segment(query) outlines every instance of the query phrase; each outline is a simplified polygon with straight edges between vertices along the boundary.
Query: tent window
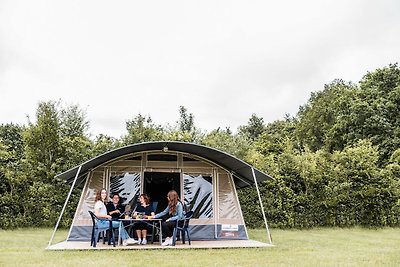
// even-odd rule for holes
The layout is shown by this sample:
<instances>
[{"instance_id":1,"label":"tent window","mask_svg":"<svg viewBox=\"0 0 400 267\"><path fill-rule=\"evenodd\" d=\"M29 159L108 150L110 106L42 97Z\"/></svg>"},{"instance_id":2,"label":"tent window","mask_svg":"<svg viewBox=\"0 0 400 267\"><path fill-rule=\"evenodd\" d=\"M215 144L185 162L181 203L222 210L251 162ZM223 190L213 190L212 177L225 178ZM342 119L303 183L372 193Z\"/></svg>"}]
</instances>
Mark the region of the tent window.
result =
<instances>
[{"instance_id":1,"label":"tent window","mask_svg":"<svg viewBox=\"0 0 400 267\"><path fill-rule=\"evenodd\" d=\"M154 154L152 155L148 155L147 160L150 161L177 161L177 155L165 154Z\"/></svg>"},{"instance_id":2,"label":"tent window","mask_svg":"<svg viewBox=\"0 0 400 267\"><path fill-rule=\"evenodd\" d=\"M184 182L184 201L187 208L194 211L194 218L213 218L213 208L212 185L212 177L210 176L199 174L190 174L187 173L183 174Z\"/></svg>"},{"instance_id":3,"label":"tent window","mask_svg":"<svg viewBox=\"0 0 400 267\"><path fill-rule=\"evenodd\" d=\"M85 225L89 223L90 217L88 211L94 209L95 202L95 198L97 191L104 187L103 182L102 176L103 174L103 170L99 171L100 170L91 172L88 177L89 180L85 188L82 193L83 194L83 198L78 207L78 212L74 219L73 225Z\"/></svg>"},{"instance_id":4,"label":"tent window","mask_svg":"<svg viewBox=\"0 0 400 267\"><path fill-rule=\"evenodd\" d=\"M139 155L140 156L129 157L131 158L126 158L125 160L141 161L142 157Z\"/></svg>"},{"instance_id":5,"label":"tent window","mask_svg":"<svg viewBox=\"0 0 400 267\"><path fill-rule=\"evenodd\" d=\"M199 160L192 158L184 156L183 157L183 161L199 161Z\"/></svg>"},{"instance_id":6,"label":"tent window","mask_svg":"<svg viewBox=\"0 0 400 267\"><path fill-rule=\"evenodd\" d=\"M124 205L128 205L134 206L138 200L140 193L140 188L141 184L140 173L133 172L127 172L120 175L115 175L110 177L110 193L115 193L115 192L119 194L121 199L121 203Z\"/></svg>"},{"instance_id":7,"label":"tent window","mask_svg":"<svg viewBox=\"0 0 400 267\"><path fill-rule=\"evenodd\" d=\"M226 173L219 173L219 195L218 193L219 199L219 219L240 219L239 207L230 176Z\"/></svg>"}]
</instances>

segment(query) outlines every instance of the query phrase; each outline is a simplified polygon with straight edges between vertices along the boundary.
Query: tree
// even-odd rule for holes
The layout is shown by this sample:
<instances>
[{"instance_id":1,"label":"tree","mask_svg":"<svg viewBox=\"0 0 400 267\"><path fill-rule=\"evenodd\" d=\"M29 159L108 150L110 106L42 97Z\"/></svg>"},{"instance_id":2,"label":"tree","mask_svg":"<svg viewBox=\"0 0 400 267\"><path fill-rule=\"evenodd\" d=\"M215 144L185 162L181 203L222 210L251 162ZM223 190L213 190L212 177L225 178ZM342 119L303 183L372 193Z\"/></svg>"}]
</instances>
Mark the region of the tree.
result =
<instances>
[{"instance_id":1,"label":"tree","mask_svg":"<svg viewBox=\"0 0 400 267\"><path fill-rule=\"evenodd\" d=\"M62 151L60 145L61 142L60 137L60 124L58 107L58 103L52 101L47 102L40 102L36 114L36 122L35 124L29 121L29 126L23 134L23 137L25 145L26 157L29 163L32 167L34 178L42 181L51 182L53 178L60 170L55 163L57 159L62 156Z\"/></svg>"},{"instance_id":2,"label":"tree","mask_svg":"<svg viewBox=\"0 0 400 267\"><path fill-rule=\"evenodd\" d=\"M255 114L253 113L251 117L250 117L247 125L239 127L239 134L240 134L248 138L253 141L259 137L265 130L265 125L263 119L264 118L259 117Z\"/></svg>"},{"instance_id":3,"label":"tree","mask_svg":"<svg viewBox=\"0 0 400 267\"><path fill-rule=\"evenodd\" d=\"M126 128L129 133L122 138L125 145L139 143L149 141L157 141L163 139L163 128L159 125L154 124L150 116L147 117L139 114L132 120L128 120L126 123Z\"/></svg>"},{"instance_id":4,"label":"tree","mask_svg":"<svg viewBox=\"0 0 400 267\"><path fill-rule=\"evenodd\" d=\"M194 121L194 117L192 113L188 113L187 109L183 106L180 106L179 109L180 118L179 119L177 123L178 123L178 129L183 132L191 132L195 130Z\"/></svg>"},{"instance_id":5,"label":"tree","mask_svg":"<svg viewBox=\"0 0 400 267\"><path fill-rule=\"evenodd\" d=\"M386 163L393 151L400 146L400 119L398 115L400 111L400 70L397 64L392 64L387 67L376 70L364 76L360 83L360 87L338 80L326 85L324 91L313 93L307 104L301 107L297 115L296 135L303 145L307 145L314 151L323 148L331 152L343 150L346 146L354 144L363 139L369 139L373 145L379 145L380 160L378 164L382 166Z\"/></svg>"},{"instance_id":6,"label":"tree","mask_svg":"<svg viewBox=\"0 0 400 267\"><path fill-rule=\"evenodd\" d=\"M358 115L350 112L349 106L354 102L356 86L350 83L346 83L342 80L336 80L325 86L324 90L320 92L312 93L311 97L306 105L300 107L296 120L296 133L298 140L301 140L301 145L307 145L313 152L323 148L329 151L342 150L346 144L356 138L360 138L360 136L352 137L346 136L353 133L350 130L352 118Z\"/></svg>"},{"instance_id":7,"label":"tree","mask_svg":"<svg viewBox=\"0 0 400 267\"><path fill-rule=\"evenodd\" d=\"M222 130L219 128L205 135L204 139L200 143L203 145L215 148L227 153L231 154L239 158L244 159L246 152L248 148L248 142L241 136L237 135L233 135L229 128Z\"/></svg>"},{"instance_id":8,"label":"tree","mask_svg":"<svg viewBox=\"0 0 400 267\"><path fill-rule=\"evenodd\" d=\"M77 105L70 105L60 110L60 134L63 138L64 136L69 137L79 137L86 136L89 128L89 122L86 118L86 113Z\"/></svg>"},{"instance_id":9,"label":"tree","mask_svg":"<svg viewBox=\"0 0 400 267\"><path fill-rule=\"evenodd\" d=\"M97 136L96 137L92 148L91 155L94 157L114 149L116 149L122 146L123 145L121 141L112 137L105 135L101 134Z\"/></svg>"},{"instance_id":10,"label":"tree","mask_svg":"<svg viewBox=\"0 0 400 267\"><path fill-rule=\"evenodd\" d=\"M194 121L194 117L192 113L188 113L187 109L183 106L180 106L179 110L180 116L179 120L176 122L176 126L171 127L167 127L165 135L165 140L170 140L187 142L198 143L202 141L203 135L200 130L195 127Z\"/></svg>"},{"instance_id":11,"label":"tree","mask_svg":"<svg viewBox=\"0 0 400 267\"><path fill-rule=\"evenodd\" d=\"M360 87L359 98L365 102L367 108L359 111L364 119L359 125L365 136L371 140L374 145L379 145L380 161L380 165L384 165L392 154L400 145L400 113L400 69L397 63L374 71L367 73L360 82Z\"/></svg>"},{"instance_id":12,"label":"tree","mask_svg":"<svg viewBox=\"0 0 400 267\"><path fill-rule=\"evenodd\" d=\"M386 211L391 209L397 202L396 194L391 186L392 181L382 176L381 172L378 165L379 155L377 146L373 146L371 142L367 140L361 140L355 144L347 147L342 151L333 153L332 176L336 181L338 190L333 192L332 197L337 199L336 209L338 213L337 217L346 217L346 221L350 218L352 224L359 224L371 226L383 226L388 224L387 215Z\"/></svg>"}]
</instances>

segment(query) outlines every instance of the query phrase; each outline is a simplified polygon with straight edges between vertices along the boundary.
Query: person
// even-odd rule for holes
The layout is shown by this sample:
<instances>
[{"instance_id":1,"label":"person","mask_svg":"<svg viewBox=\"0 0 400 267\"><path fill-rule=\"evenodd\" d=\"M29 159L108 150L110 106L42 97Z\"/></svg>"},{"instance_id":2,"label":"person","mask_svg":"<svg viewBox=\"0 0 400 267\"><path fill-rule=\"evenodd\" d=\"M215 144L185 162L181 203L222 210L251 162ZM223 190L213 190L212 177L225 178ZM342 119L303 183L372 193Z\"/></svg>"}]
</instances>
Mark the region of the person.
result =
<instances>
[{"instance_id":1,"label":"person","mask_svg":"<svg viewBox=\"0 0 400 267\"><path fill-rule=\"evenodd\" d=\"M155 214L153 208L150 204L150 200L147 194L141 194L139 200L140 201L137 205L133 214L134 217L137 217L138 214L143 214L147 216L154 216ZM146 240L147 233L148 227L149 229L149 224L144 222L137 222L134 227L135 227L136 232L139 244L146 245L147 243L147 238Z\"/></svg>"},{"instance_id":2,"label":"person","mask_svg":"<svg viewBox=\"0 0 400 267\"><path fill-rule=\"evenodd\" d=\"M120 203L120 198L118 193L113 193L112 196L112 201L107 204L106 206L108 214L111 215L113 220L117 220L121 218L121 216L124 212L124 208Z\"/></svg>"},{"instance_id":3,"label":"person","mask_svg":"<svg viewBox=\"0 0 400 267\"><path fill-rule=\"evenodd\" d=\"M166 220L162 222L162 232L165 234L166 238L162 245L163 246L167 246L172 245L172 240L173 230L176 225L176 220L183 219L184 215L183 214L183 205L180 200L178 194L175 190L168 191L167 197L168 201L168 205L165 210L150 218L166 218Z\"/></svg>"},{"instance_id":4,"label":"person","mask_svg":"<svg viewBox=\"0 0 400 267\"><path fill-rule=\"evenodd\" d=\"M103 188L96 193L94 210L97 217L101 219L101 218L108 219L112 219L111 215L107 214L107 209L105 205L105 203L107 199L107 190ZM124 227L121 227L121 233L120 231L121 238L123 241L123 245L126 246L129 244L134 244L138 243L137 241L129 237L129 236ZM101 229L108 229L109 227L109 221L105 220L100 220L96 223L98 223L98 227ZM117 221L112 221L112 227L115 228L119 228L121 222Z\"/></svg>"}]
</instances>

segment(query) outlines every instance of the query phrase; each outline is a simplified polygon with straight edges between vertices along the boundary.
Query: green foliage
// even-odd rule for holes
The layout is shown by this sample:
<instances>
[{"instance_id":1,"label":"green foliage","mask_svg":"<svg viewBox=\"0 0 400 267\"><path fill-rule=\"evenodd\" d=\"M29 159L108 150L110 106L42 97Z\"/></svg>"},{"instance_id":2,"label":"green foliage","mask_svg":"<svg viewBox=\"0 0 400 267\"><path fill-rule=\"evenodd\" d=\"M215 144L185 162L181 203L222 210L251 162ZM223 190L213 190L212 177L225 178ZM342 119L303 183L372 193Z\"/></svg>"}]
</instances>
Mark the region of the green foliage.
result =
<instances>
[{"instance_id":1,"label":"green foliage","mask_svg":"<svg viewBox=\"0 0 400 267\"><path fill-rule=\"evenodd\" d=\"M229 129L222 130L218 128L218 129L214 130L207 134L201 142L201 144L207 146L215 148L235 156L239 158L244 158L245 155L248 148L248 142L242 137L238 135L233 135Z\"/></svg>"},{"instance_id":2,"label":"green foliage","mask_svg":"<svg viewBox=\"0 0 400 267\"><path fill-rule=\"evenodd\" d=\"M194 117L192 113L188 113L186 108L184 106L180 106L179 108L180 118L178 122L178 129L183 132L190 132L194 130L195 128L194 121Z\"/></svg>"},{"instance_id":3,"label":"green foliage","mask_svg":"<svg viewBox=\"0 0 400 267\"><path fill-rule=\"evenodd\" d=\"M313 151L324 148L328 149L328 151L339 150L343 149L350 139L356 138L359 136L352 136L357 132L352 132L350 128L354 123L354 117L358 118L357 113L353 113L350 107L354 102L356 86L350 83L346 83L341 80L335 80L330 84L325 86L323 91L312 93L311 97L306 105L300 107L298 114L297 123L295 132L302 145L306 145Z\"/></svg>"},{"instance_id":4,"label":"green foliage","mask_svg":"<svg viewBox=\"0 0 400 267\"><path fill-rule=\"evenodd\" d=\"M255 114L253 113L248 122L248 125L244 126L240 126L238 129L240 134L254 141L256 139L262 134L265 129L265 124L263 118L259 117Z\"/></svg>"},{"instance_id":5,"label":"green foliage","mask_svg":"<svg viewBox=\"0 0 400 267\"><path fill-rule=\"evenodd\" d=\"M57 103L49 101L51 102L40 102L38 108L36 115L36 124L30 122L28 128L24 131L23 136L25 147L25 155L28 162L32 167L33 171L34 179L43 180L47 182L51 182L52 178L60 171L54 161L63 155L60 146L60 127L59 112L57 109Z\"/></svg>"},{"instance_id":6,"label":"green foliage","mask_svg":"<svg viewBox=\"0 0 400 267\"><path fill-rule=\"evenodd\" d=\"M91 153L93 157L118 148L123 146L122 141L116 139L112 137L105 135L101 134L97 136L96 137L94 143L91 148L92 152Z\"/></svg>"},{"instance_id":7,"label":"green foliage","mask_svg":"<svg viewBox=\"0 0 400 267\"><path fill-rule=\"evenodd\" d=\"M297 115L265 124L262 118L252 114L247 125L240 126L236 135L228 128L223 130L219 128L206 133L195 127L194 115L181 105L179 109L179 118L173 126L162 126L153 122L150 116L139 115L126 122L127 133L119 139L100 134L91 140L88 135L89 123L84 112L76 105L64 107L53 101L39 103L34 121L22 126L11 124L0 125L0 228L12 228L28 226L52 226L56 221L69 189L69 185L54 178L58 174L105 152L130 144L152 141L170 140L196 143L215 148L241 159L272 176L275 180L265 181L259 185L262 201L270 226L285 228L304 228L326 226L346 226L362 225L371 227L400 225L400 71L396 63L366 74L358 85L337 79L325 86L323 90L312 94L307 104L301 106ZM263 221L258 196L254 186L237 190L246 224L251 227L262 227ZM77 187L73 192L61 224L66 227L70 224L82 189Z\"/></svg>"},{"instance_id":8,"label":"green foliage","mask_svg":"<svg viewBox=\"0 0 400 267\"><path fill-rule=\"evenodd\" d=\"M338 150L343 150L345 146L353 144L362 139L370 139L373 145L379 145L380 165L385 164L390 156L400 145L400 99L400 70L397 64L392 64L386 67L367 74L360 82L360 87L350 83L346 83L341 80L337 80L326 86L322 92L313 93L308 103L300 108L296 128L296 134L303 145L307 145L314 151L324 148L331 152Z\"/></svg>"},{"instance_id":9,"label":"green foliage","mask_svg":"<svg viewBox=\"0 0 400 267\"><path fill-rule=\"evenodd\" d=\"M150 116L148 117L138 114L134 119L126 122L126 126L128 133L127 135L123 137L123 143L126 145L144 142L153 141L158 141L163 139L163 130L161 126L154 124Z\"/></svg>"},{"instance_id":10,"label":"green foliage","mask_svg":"<svg viewBox=\"0 0 400 267\"><path fill-rule=\"evenodd\" d=\"M80 137L85 135L89 127L89 123L86 119L86 112L80 109L79 105L72 105L60 110L60 128L62 136L73 137Z\"/></svg>"},{"instance_id":11,"label":"green foliage","mask_svg":"<svg viewBox=\"0 0 400 267\"><path fill-rule=\"evenodd\" d=\"M180 116L179 120L177 121L175 126L168 126L164 136L164 140L169 140L186 142L195 143L200 143L203 138L203 134L195 125L194 120L194 116L192 113L188 113L187 109L183 106L180 106L179 110Z\"/></svg>"}]
</instances>

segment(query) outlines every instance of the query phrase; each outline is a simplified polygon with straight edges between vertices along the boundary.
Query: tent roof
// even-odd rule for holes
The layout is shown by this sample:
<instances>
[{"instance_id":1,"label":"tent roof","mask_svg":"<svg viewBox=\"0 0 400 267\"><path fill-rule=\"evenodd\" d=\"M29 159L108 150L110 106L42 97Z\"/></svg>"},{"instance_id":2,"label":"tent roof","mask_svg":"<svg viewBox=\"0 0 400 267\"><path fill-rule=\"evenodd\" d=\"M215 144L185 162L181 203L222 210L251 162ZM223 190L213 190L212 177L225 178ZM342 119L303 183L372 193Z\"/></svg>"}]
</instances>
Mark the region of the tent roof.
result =
<instances>
[{"instance_id":1,"label":"tent roof","mask_svg":"<svg viewBox=\"0 0 400 267\"><path fill-rule=\"evenodd\" d=\"M252 172L252 166L237 158L231 155L216 149L205 146L192 143L169 141L160 141L158 142L147 142L130 145L107 152L83 163L79 175L80 179L90 170L108 161L118 157L133 153L149 151L163 151L164 147L168 147L168 151L183 152L199 156L217 164L233 173L235 184L239 188L254 184L254 180ZM64 179L70 182L73 180L77 173L79 166L77 166L69 170L56 176L58 178ZM256 177L257 183L268 179L272 179L272 177L254 168L254 172Z\"/></svg>"}]
</instances>

